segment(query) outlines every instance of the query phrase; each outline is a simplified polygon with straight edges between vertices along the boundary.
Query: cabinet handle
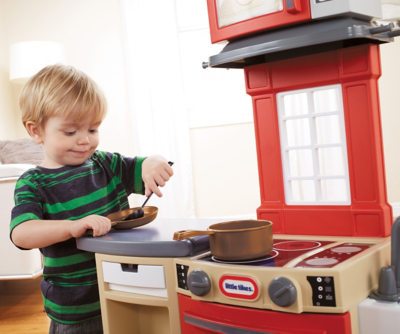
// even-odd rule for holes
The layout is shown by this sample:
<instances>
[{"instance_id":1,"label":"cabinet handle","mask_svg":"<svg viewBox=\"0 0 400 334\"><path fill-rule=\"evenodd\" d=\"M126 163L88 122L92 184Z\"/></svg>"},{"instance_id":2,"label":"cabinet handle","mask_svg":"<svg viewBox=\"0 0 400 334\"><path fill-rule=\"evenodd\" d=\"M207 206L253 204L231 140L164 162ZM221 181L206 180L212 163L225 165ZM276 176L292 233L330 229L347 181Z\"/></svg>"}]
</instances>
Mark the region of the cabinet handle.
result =
<instances>
[{"instance_id":1,"label":"cabinet handle","mask_svg":"<svg viewBox=\"0 0 400 334\"><path fill-rule=\"evenodd\" d=\"M286 8L287 12L291 14L295 14L301 12L301 4L300 0L286 0Z\"/></svg>"},{"instance_id":2,"label":"cabinet handle","mask_svg":"<svg viewBox=\"0 0 400 334\"><path fill-rule=\"evenodd\" d=\"M218 324L208 321L187 315L185 315L184 318L185 322L194 326L204 329L212 330L226 334L277 334L272 332L257 331L246 329L224 325Z\"/></svg>"}]
</instances>

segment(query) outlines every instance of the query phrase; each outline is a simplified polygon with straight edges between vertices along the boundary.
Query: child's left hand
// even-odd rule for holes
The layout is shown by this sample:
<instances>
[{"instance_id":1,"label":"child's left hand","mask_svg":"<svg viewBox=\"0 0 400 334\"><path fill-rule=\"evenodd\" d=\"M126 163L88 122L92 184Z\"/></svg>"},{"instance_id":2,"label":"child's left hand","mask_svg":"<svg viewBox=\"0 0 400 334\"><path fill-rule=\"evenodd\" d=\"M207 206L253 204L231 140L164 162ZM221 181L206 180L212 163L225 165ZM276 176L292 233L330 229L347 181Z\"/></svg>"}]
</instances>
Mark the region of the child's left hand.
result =
<instances>
[{"instance_id":1,"label":"child's left hand","mask_svg":"<svg viewBox=\"0 0 400 334\"><path fill-rule=\"evenodd\" d=\"M169 166L168 161L163 157L158 155L154 155L146 158L142 165L142 177L145 184L145 195L148 197L153 191L157 196L162 197L162 193L158 187L164 187L166 183L170 178L173 174L173 169Z\"/></svg>"}]
</instances>

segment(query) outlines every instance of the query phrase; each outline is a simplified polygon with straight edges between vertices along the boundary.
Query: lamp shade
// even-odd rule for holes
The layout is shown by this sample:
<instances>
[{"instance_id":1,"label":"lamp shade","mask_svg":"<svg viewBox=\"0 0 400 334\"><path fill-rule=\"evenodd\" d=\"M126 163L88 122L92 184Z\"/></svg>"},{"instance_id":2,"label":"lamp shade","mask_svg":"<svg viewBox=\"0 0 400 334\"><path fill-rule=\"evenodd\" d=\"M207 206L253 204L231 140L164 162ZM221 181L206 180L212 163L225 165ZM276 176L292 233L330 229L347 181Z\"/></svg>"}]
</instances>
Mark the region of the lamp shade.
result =
<instances>
[{"instance_id":1,"label":"lamp shade","mask_svg":"<svg viewBox=\"0 0 400 334\"><path fill-rule=\"evenodd\" d=\"M10 52L10 78L11 82L21 84L26 83L30 77L34 75L44 67L58 63L65 63L65 55L64 46L61 44L53 42L35 41L31 41L27 42L22 42L11 45Z\"/></svg>"}]
</instances>

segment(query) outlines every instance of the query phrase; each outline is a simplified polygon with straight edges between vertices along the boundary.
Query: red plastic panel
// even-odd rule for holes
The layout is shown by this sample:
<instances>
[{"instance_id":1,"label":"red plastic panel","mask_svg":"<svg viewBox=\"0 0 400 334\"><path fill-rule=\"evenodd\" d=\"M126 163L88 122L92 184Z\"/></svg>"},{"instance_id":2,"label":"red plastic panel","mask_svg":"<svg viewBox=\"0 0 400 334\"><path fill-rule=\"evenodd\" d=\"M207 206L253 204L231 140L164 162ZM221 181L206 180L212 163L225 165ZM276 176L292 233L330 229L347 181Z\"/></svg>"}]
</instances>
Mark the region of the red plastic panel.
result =
<instances>
[{"instance_id":1,"label":"red plastic panel","mask_svg":"<svg viewBox=\"0 0 400 334\"><path fill-rule=\"evenodd\" d=\"M361 73L364 72L368 71L368 54L367 50L363 49L361 49L354 52L344 52L341 57L342 61L342 73L346 75L347 74Z\"/></svg>"},{"instance_id":2,"label":"red plastic panel","mask_svg":"<svg viewBox=\"0 0 400 334\"><path fill-rule=\"evenodd\" d=\"M275 136L278 131L277 118L274 105L275 105L275 99L271 96L266 96L254 101L254 110L256 122L259 122L263 124L269 124L273 131L259 131L256 127L256 140L262 154L258 156L258 163L260 171L260 175L271 175L280 176L273 178L269 177L263 178L263 186L261 189L261 195L262 201L281 203L282 195L282 164L280 156L280 148L279 137Z\"/></svg>"},{"instance_id":3,"label":"red plastic panel","mask_svg":"<svg viewBox=\"0 0 400 334\"><path fill-rule=\"evenodd\" d=\"M372 236L377 235L380 231L380 221L381 221L383 217L379 215L365 214L355 214L356 234L359 235L368 235Z\"/></svg>"},{"instance_id":4,"label":"red plastic panel","mask_svg":"<svg viewBox=\"0 0 400 334\"><path fill-rule=\"evenodd\" d=\"M274 223L274 233L309 235L326 235L384 237L389 235L393 218L392 209L387 200L378 86L378 79L381 75L380 64L379 46L370 44L286 60L268 63L245 68L246 92L253 97L253 107L260 181L261 205L257 210L258 218L270 220ZM276 94L281 92L329 85L341 83L342 89L349 170L351 206L286 206L283 180L276 99Z\"/></svg>"},{"instance_id":5,"label":"red plastic panel","mask_svg":"<svg viewBox=\"0 0 400 334\"><path fill-rule=\"evenodd\" d=\"M280 206L277 208L277 212L273 212L265 210L257 210L258 215L258 219L267 220L273 222L273 233L277 233L282 234L284 233L283 226L281 223L281 217L282 207L284 206Z\"/></svg>"},{"instance_id":6,"label":"red plastic panel","mask_svg":"<svg viewBox=\"0 0 400 334\"><path fill-rule=\"evenodd\" d=\"M247 74L248 78L252 78L248 82L249 88L252 89L261 88L265 88L269 86L269 74L267 68L263 67L256 67L258 68L253 68L248 70Z\"/></svg>"},{"instance_id":7,"label":"red plastic panel","mask_svg":"<svg viewBox=\"0 0 400 334\"><path fill-rule=\"evenodd\" d=\"M290 59L271 63L269 63L271 74L271 87L275 93L283 91L287 91L312 87L323 86L338 83L340 73L337 59L337 55L333 52L328 52L315 55Z\"/></svg>"},{"instance_id":8,"label":"red plastic panel","mask_svg":"<svg viewBox=\"0 0 400 334\"><path fill-rule=\"evenodd\" d=\"M333 206L285 206L283 209L284 215L285 233L288 234L307 235L348 236L353 234L351 210L351 207Z\"/></svg>"},{"instance_id":9,"label":"red plastic panel","mask_svg":"<svg viewBox=\"0 0 400 334\"><path fill-rule=\"evenodd\" d=\"M283 10L232 24L224 27L219 28L218 22L216 0L207 0L209 21L210 28L211 42L215 43L226 40L231 40L245 35L249 35L264 30L289 25L300 22L311 20L311 13L309 0L293 0L294 7L288 10L286 7L286 1L282 0L284 6Z\"/></svg>"},{"instance_id":10,"label":"red plastic panel","mask_svg":"<svg viewBox=\"0 0 400 334\"><path fill-rule=\"evenodd\" d=\"M349 110L356 110L359 112L349 113L348 126L350 129L350 138L348 138L348 146L351 146L353 169L358 172L353 172L354 183L357 185L354 189L353 196L354 201L364 201L373 202L378 200L374 182L363 182L368 179L374 178L375 172L373 160L374 160L374 139L371 135L371 122L368 116L369 110L369 94L367 85L363 85L345 86L348 106Z\"/></svg>"},{"instance_id":11,"label":"red plastic panel","mask_svg":"<svg viewBox=\"0 0 400 334\"><path fill-rule=\"evenodd\" d=\"M204 328L207 324L245 330L262 331L272 334L351 334L351 322L349 313L339 314L311 314L307 313L297 314L287 313L240 307L205 302L191 299L190 297L178 294L180 315L182 334L193 334L218 333L218 331ZM205 325L204 327L191 324L189 318L197 320Z\"/></svg>"}]
</instances>

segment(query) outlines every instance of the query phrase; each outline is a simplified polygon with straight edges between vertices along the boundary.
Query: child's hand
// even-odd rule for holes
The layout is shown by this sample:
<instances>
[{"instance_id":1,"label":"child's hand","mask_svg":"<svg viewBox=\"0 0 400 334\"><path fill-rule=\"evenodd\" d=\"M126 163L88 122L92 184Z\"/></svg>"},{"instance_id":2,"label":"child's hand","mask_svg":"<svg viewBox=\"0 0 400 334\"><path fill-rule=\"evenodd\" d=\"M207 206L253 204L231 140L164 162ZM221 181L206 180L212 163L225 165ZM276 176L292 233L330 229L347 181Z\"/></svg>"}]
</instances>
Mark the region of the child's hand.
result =
<instances>
[{"instance_id":1,"label":"child's hand","mask_svg":"<svg viewBox=\"0 0 400 334\"><path fill-rule=\"evenodd\" d=\"M90 215L83 218L73 222L70 229L71 235L76 238L80 237L89 229L93 229L93 237L101 236L108 233L111 228L111 223L110 219L102 216L96 215Z\"/></svg>"},{"instance_id":2,"label":"child's hand","mask_svg":"<svg viewBox=\"0 0 400 334\"><path fill-rule=\"evenodd\" d=\"M145 195L148 197L153 191L157 196L162 197L162 194L158 187L158 186L163 187L173 174L173 170L168 164L167 160L161 156L157 155L153 155L146 158L142 165L142 177L145 184Z\"/></svg>"}]
</instances>

